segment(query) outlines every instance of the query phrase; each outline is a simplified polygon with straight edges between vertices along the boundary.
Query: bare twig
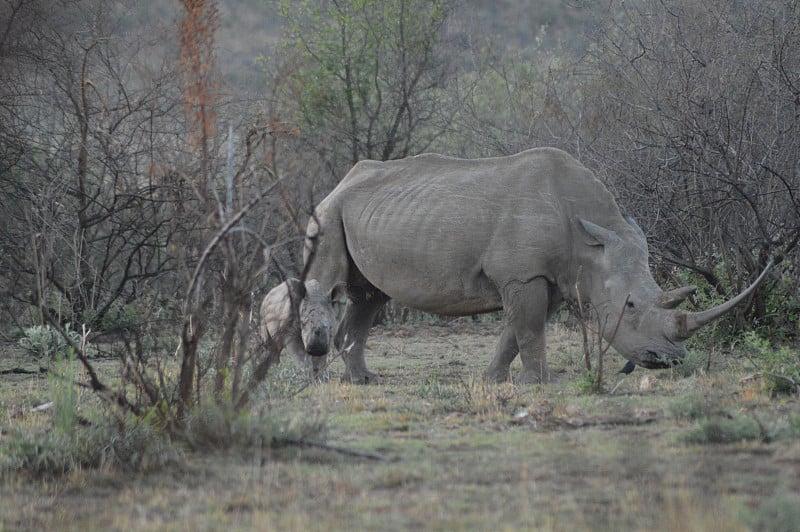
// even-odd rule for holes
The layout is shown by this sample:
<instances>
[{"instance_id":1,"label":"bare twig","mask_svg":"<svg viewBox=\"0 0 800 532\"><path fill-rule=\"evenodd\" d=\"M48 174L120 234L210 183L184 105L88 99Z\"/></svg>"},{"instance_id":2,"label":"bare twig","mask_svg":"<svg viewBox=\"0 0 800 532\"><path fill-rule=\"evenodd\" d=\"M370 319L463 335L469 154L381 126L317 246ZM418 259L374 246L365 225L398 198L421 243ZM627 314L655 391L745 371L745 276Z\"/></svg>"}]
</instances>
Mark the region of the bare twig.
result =
<instances>
[{"instance_id":1,"label":"bare twig","mask_svg":"<svg viewBox=\"0 0 800 532\"><path fill-rule=\"evenodd\" d=\"M42 305L40 311L46 322L58 331L58 332L74 351L84 368L89 378L91 389L95 392L102 398L136 415L140 415L140 411L137 406L129 402L125 396L121 393L114 392L100 380L93 366L89 361L84 349L89 332L84 327L84 333L80 343L75 341L52 315L47 307Z\"/></svg>"},{"instance_id":2,"label":"bare twig","mask_svg":"<svg viewBox=\"0 0 800 532\"><path fill-rule=\"evenodd\" d=\"M189 302L196 288L198 280L203 269L205 263L211 253L220 243L223 237L235 227L247 213L251 209L268 196L281 181L277 181L264 189L254 198L249 202L227 222L224 224L214 236L204 250L197 264L187 291L183 310L185 315L189 306Z\"/></svg>"},{"instance_id":3,"label":"bare twig","mask_svg":"<svg viewBox=\"0 0 800 532\"><path fill-rule=\"evenodd\" d=\"M579 281L581 273L581 269L579 268L575 284L575 288L577 299L577 311L582 334L584 358L585 365L588 372L592 371L590 356L591 351L589 347L587 326L586 325L585 312L579 286Z\"/></svg>"},{"instance_id":4,"label":"bare twig","mask_svg":"<svg viewBox=\"0 0 800 532\"><path fill-rule=\"evenodd\" d=\"M40 366L37 370L31 370L19 367L2 370L0 370L0 375L17 374L31 374L29 375L48 373L48 369Z\"/></svg>"},{"instance_id":5,"label":"bare twig","mask_svg":"<svg viewBox=\"0 0 800 532\"><path fill-rule=\"evenodd\" d=\"M617 334L631 294L628 294L624 301L610 337L607 342L604 348L603 343L603 339L607 324L608 316L601 321L600 316L596 316L598 321L597 334L598 359L597 364L596 375L592 386L595 391L601 390L603 375L603 357L610 348L613 341ZM581 294L579 286L579 280L576 280L574 287L576 294L576 300L573 304L573 309L575 309L577 314L583 340L584 361L587 372L592 373L591 355L593 350L589 343L588 325L587 312Z\"/></svg>"}]
</instances>

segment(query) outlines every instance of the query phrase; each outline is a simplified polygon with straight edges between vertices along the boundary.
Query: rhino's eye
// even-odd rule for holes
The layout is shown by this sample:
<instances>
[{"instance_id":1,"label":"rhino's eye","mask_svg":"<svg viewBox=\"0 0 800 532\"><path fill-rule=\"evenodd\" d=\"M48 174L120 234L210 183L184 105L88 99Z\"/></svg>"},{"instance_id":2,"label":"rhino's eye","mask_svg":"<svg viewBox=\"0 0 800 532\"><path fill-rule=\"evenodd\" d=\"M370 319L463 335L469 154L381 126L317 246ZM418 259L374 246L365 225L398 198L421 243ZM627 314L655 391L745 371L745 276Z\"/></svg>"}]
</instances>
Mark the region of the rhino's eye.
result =
<instances>
[{"instance_id":1,"label":"rhino's eye","mask_svg":"<svg viewBox=\"0 0 800 532\"><path fill-rule=\"evenodd\" d=\"M635 305L633 301L628 300L626 304L627 308L631 310L635 308Z\"/></svg>"}]
</instances>

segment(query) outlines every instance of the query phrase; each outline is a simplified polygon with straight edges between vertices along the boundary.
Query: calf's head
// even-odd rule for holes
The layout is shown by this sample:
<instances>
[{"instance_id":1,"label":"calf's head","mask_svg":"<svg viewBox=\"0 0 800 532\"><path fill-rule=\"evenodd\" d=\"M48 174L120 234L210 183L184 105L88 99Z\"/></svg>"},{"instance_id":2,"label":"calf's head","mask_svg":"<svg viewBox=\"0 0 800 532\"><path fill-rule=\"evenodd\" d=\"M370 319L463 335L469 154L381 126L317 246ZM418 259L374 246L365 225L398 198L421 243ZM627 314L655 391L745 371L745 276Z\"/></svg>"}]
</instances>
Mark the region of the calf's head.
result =
<instances>
[{"instance_id":1,"label":"calf's head","mask_svg":"<svg viewBox=\"0 0 800 532\"><path fill-rule=\"evenodd\" d=\"M694 286L688 286L665 292L655 282L649 270L647 244L644 234L632 219L628 219L628 225L615 231L581 219L582 235L581 271L577 284L582 300L590 300L597 313L604 337L625 358L645 368L665 368L680 363L686 355L685 341L704 325L720 317L749 296L765 277L770 267L770 263L755 282L736 297L714 308L701 312L688 312L675 308L695 290Z\"/></svg>"},{"instance_id":2,"label":"calf's head","mask_svg":"<svg viewBox=\"0 0 800 532\"><path fill-rule=\"evenodd\" d=\"M297 309L302 340L307 353L312 356L323 356L327 354L330 348L336 319L329 295L323 292L317 280L312 279L302 283L295 278L288 281L290 288L290 292L293 302L293 307Z\"/></svg>"}]
</instances>

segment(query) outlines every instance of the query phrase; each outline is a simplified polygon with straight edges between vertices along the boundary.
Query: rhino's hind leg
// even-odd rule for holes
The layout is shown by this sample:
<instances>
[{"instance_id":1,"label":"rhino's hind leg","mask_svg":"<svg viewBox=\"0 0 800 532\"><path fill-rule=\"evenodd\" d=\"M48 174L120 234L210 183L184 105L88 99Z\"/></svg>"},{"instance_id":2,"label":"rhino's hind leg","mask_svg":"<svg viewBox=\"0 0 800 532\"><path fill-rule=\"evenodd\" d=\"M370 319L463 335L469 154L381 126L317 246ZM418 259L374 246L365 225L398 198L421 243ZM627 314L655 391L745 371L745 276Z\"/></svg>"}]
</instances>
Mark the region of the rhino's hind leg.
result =
<instances>
[{"instance_id":1,"label":"rhino's hind leg","mask_svg":"<svg viewBox=\"0 0 800 532\"><path fill-rule=\"evenodd\" d=\"M379 382L377 375L367 370L364 355L364 349L368 335L374 319L378 312L389 299L386 295L376 289L363 289L359 287L348 291L348 301L344 315L337 329L335 340L335 346L342 351L342 357L345 363L345 371L341 381L361 384L367 384Z\"/></svg>"},{"instance_id":2,"label":"rhino's hind leg","mask_svg":"<svg viewBox=\"0 0 800 532\"><path fill-rule=\"evenodd\" d=\"M546 359L545 327L548 314L550 291L547 281L543 278L536 278L526 282L511 281L503 288L503 303L505 312L506 328L503 335L505 337L508 331L512 332L523 364L523 371L519 381L523 383L543 383L551 381ZM501 351L499 346L489 370L508 375L508 367L513 360L515 353L508 349ZM510 339L506 338L506 342L510 343Z\"/></svg>"}]
</instances>

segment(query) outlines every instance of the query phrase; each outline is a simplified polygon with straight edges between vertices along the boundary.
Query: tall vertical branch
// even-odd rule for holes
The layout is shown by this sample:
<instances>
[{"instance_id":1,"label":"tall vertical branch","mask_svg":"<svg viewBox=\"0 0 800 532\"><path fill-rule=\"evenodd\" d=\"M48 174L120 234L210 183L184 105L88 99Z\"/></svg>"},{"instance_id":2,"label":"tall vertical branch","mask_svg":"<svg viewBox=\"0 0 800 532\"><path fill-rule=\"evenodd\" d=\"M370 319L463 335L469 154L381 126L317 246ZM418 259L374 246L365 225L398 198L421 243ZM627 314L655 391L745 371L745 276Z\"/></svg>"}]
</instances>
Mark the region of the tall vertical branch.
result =
<instances>
[{"instance_id":1,"label":"tall vertical branch","mask_svg":"<svg viewBox=\"0 0 800 532\"><path fill-rule=\"evenodd\" d=\"M587 373L592 377L592 389L596 392L602 391L603 371L603 358L610 348L618 331L630 298L630 293L626 296L616 320L614 327L607 339L605 347L603 343L609 318L608 313L603 317L598 313L597 309L583 299L580 289L580 268L574 287L576 295L575 301L569 302L569 306L577 318L582 333L584 360ZM596 321L596 339L589 341L590 320L593 316ZM597 363L594 373L591 358L596 348L597 356Z\"/></svg>"},{"instance_id":2,"label":"tall vertical branch","mask_svg":"<svg viewBox=\"0 0 800 532\"><path fill-rule=\"evenodd\" d=\"M206 199L209 185L210 140L213 136L216 117L215 109L218 97L216 58L214 51L214 43L215 33L218 26L218 10L213 0L180 0L186 13L179 23L180 70L182 75L184 102L189 123L189 143L200 152L200 173L195 183L196 191L202 199Z\"/></svg>"},{"instance_id":3,"label":"tall vertical branch","mask_svg":"<svg viewBox=\"0 0 800 532\"><path fill-rule=\"evenodd\" d=\"M185 109L188 121L190 147L195 150L199 158L199 173L189 180L204 212L186 214L190 216L210 216L211 193L216 192L211 182L210 161L210 140L214 134L215 108L217 100L216 61L213 47L215 34L218 24L218 10L213 0L180 0L185 12L179 23L180 68ZM192 402L192 392L200 382L195 382L199 370L198 351L199 341L206 329L205 321L196 307L201 305L197 301L190 309L187 305L184 312L184 327L182 335L183 358L179 378L179 395L178 414L181 419Z\"/></svg>"}]
</instances>

